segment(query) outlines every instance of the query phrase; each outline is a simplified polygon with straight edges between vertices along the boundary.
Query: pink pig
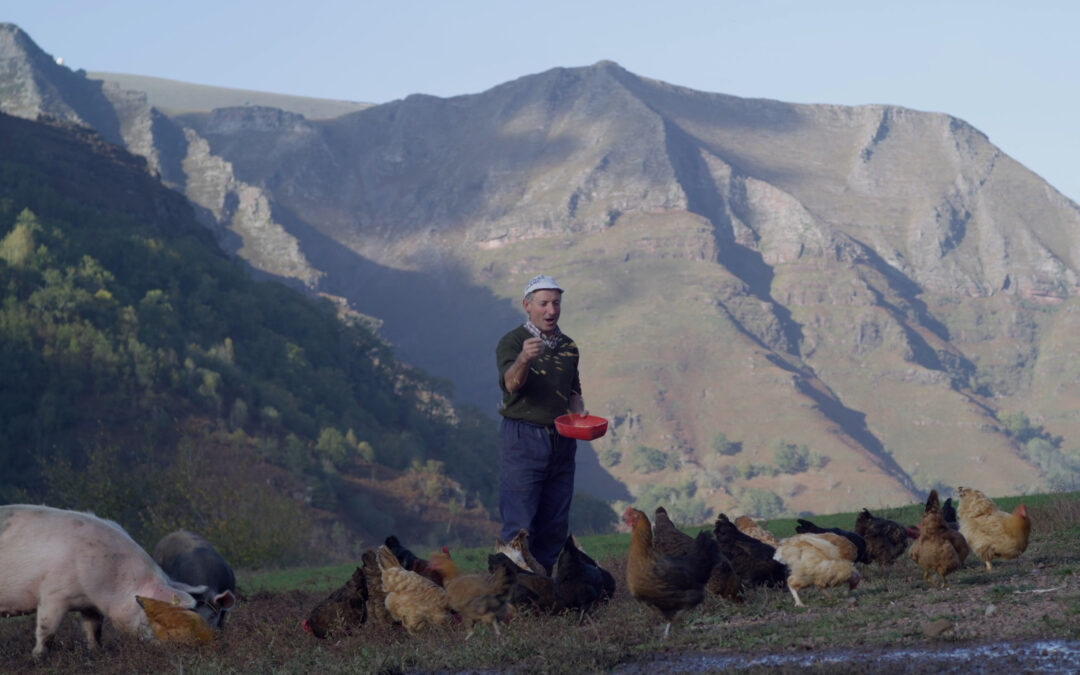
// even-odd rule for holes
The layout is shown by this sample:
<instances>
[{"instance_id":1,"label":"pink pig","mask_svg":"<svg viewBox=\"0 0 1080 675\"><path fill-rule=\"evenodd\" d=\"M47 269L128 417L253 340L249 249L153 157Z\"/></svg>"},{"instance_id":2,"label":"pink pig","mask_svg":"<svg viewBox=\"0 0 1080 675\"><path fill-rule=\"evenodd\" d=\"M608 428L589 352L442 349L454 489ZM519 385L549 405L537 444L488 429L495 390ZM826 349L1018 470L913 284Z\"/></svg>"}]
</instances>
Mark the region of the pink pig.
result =
<instances>
[{"instance_id":1,"label":"pink pig","mask_svg":"<svg viewBox=\"0 0 1080 675\"><path fill-rule=\"evenodd\" d=\"M194 608L196 601L192 594L205 590L172 581L143 549L116 523L90 514L32 505L0 505L0 617L37 612L36 640L33 656L41 657L68 611L79 611L90 649L100 646L103 617L107 617L121 629L146 639L153 637L148 619L134 596L139 595Z\"/></svg>"}]
</instances>

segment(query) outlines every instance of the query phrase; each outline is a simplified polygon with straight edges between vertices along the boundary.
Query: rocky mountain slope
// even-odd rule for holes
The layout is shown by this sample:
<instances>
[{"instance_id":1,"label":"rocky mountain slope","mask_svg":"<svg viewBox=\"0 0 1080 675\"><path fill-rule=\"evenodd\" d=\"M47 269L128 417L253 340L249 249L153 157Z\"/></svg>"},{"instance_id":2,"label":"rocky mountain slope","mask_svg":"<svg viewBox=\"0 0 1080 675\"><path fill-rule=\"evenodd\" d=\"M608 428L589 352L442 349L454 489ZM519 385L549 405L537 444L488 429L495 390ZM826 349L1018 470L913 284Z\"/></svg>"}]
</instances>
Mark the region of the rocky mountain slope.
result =
<instances>
[{"instance_id":1,"label":"rocky mountain slope","mask_svg":"<svg viewBox=\"0 0 1080 675\"><path fill-rule=\"evenodd\" d=\"M403 358L453 382L457 396L493 414L498 397L492 355L496 338L520 320L519 289L536 272L552 273L568 288L562 327L581 343L587 404L613 422L584 474L608 486L591 488L609 498L666 498L694 513L709 509L792 511L883 506L919 499L927 488L969 482L994 495L1075 482L1080 432L1080 360L1073 356L1080 257L1080 208L956 117L889 106L798 105L699 92L636 76L611 62L526 76L479 94L445 99L419 95L321 121L257 105L168 117L126 93L56 67L10 25L0 30L0 109L21 115L66 115L120 138L198 206L225 246L263 272L348 299L354 309L382 320L382 331Z\"/></svg>"}]
</instances>

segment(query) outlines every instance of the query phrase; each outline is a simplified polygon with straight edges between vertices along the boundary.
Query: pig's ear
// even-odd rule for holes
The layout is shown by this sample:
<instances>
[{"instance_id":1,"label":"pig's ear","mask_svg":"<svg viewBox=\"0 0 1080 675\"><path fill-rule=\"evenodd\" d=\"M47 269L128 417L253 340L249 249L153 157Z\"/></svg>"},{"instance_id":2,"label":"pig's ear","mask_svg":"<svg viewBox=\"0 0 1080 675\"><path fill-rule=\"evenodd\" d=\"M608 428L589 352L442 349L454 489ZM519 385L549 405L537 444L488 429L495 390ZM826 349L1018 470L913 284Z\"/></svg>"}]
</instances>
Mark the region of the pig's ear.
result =
<instances>
[{"instance_id":1,"label":"pig's ear","mask_svg":"<svg viewBox=\"0 0 1080 675\"><path fill-rule=\"evenodd\" d=\"M214 604L223 610L229 610L233 609L236 603L236 597L231 591L227 590L222 593L214 597Z\"/></svg>"}]
</instances>

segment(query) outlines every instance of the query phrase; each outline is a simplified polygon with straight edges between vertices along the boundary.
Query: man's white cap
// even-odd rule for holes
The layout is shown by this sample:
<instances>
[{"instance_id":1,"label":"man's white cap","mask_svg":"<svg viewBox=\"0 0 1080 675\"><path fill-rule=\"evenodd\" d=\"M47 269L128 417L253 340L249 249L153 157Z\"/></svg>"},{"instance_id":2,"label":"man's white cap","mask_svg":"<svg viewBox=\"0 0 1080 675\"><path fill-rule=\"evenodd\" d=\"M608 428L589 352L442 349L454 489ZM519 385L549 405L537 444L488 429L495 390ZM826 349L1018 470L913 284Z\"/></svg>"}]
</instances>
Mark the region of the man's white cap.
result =
<instances>
[{"instance_id":1,"label":"man's white cap","mask_svg":"<svg viewBox=\"0 0 1080 675\"><path fill-rule=\"evenodd\" d=\"M532 292L540 290L556 290L561 292L565 291L557 283L554 278L548 275L537 275L530 280L526 286L524 296L528 296Z\"/></svg>"}]
</instances>

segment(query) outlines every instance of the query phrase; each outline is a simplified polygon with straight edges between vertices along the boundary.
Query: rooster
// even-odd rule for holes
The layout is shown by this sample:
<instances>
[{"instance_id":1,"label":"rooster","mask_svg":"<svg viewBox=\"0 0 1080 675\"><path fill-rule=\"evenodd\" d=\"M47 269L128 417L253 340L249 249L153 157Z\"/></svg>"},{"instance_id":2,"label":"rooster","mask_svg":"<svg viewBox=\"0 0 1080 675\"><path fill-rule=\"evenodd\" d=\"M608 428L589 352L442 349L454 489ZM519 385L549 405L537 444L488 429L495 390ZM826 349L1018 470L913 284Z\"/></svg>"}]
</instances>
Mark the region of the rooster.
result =
<instances>
[{"instance_id":1,"label":"rooster","mask_svg":"<svg viewBox=\"0 0 1080 675\"><path fill-rule=\"evenodd\" d=\"M856 562L869 564L871 560L868 553L866 540L860 534L838 528L823 528L808 520L798 518L797 523L796 532L801 534L808 533L812 534L831 533L839 535L849 540L857 548L857 553Z\"/></svg>"},{"instance_id":2,"label":"rooster","mask_svg":"<svg viewBox=\"0 0 1080 675\"><path fill-rule=\"evenodd\" d=\"M664 507L660 506L655 509L653 526L654 548L661 554L667 556L682 556L692 552L695 545L695 539L677 529L670 519ZM742 584L731 563L721 552L706 584L706 590L738 604L743 603Z\"/></svg>"},{"instance_id":3,"label":"rooster","mask_svg":"<svg viewBox=\"0 0 1080 675\"><path fill-rule=\"evenodd\" d=\"M460 574L454 561L447 554L435 554L432 558L432 564L441 574L445 581L445 593L448 606L461 617L468 631L466 641L473 636L475 623L483 623L489 625L498 638L500 633L498 624L500 620L505 622L511 615L511 600L517 578L516 566L499 565L492 574Z\"/></svg>"},{"instance_id":4,"label":"rooster","mask_svg":"<svg viewBox=\"0 0 1080 675\"><path fill-rule=\"evenodd\" d=\"M1015 559L1027 549L1031 528L1031 524L1024 504L1019 504L1012 513L999 510L994 503L981 492L972 488L958 487L960 502L957 512L960 533L964 536L971 549L985 564L988 571L992 571L992 560L996 558Z\"/></svg>"},{"instance_id":5,"label":"rooster","mask_svg":"<svg viewBox=\"0 0 1080 675\"><path fill-rule=\"evenodd\" d=\"M919 537L909 550L909 555L923 571L925 580L933 584L932 571L941 578L941 587L945 588L947 575L959 568L969 552L967 542L960 533L948 527L943 517L937 491L931 490L926 503L920 529Z\"/></svg>"},{"instance_id":6,"label":"rooster","mask_svg":"<svg viewBox=\"0 0 1080 675\"><path fill-rule=\"evenodd\" d=\"M717 518L714 528L714 532L721 554L729 560L737 578L744 584L750 586L781 586L785 581L788 571L785 565L774 560L775 548L739 531L724 513L720 513Z\"/></svg>"},{"instance_id":7,"label":"rooster","mask_svg":"<svg viewBox=\"0 0 1080 675\"><path fill-rule=\"evenodd\" d=\"M789 570L787 584L798 607L805 607L797 591L810 586L817 586L828 596L827 588L847 583L852 590L856 588L861 578L854 564L857 557L857 547L847 538L830 532L797 534L781 541L774 555L774 560L786 564Z\"/></svg>"},{"instance_id":8,"label":"rooster","mask_svg":"<svg viewBox=\"0 0 1080 675\"><path fill-rule=\"evenodd\" d=\"M866 543L866 549L870 559L882 565L889 565L906 552L909 545L909 535L906 527L894 521L872 515L865 507L856 518L855 532L864 538Z\"/></svg>"},{"instance_id":9,"label":"rooster","mask_svg":"<svg viewBox=\"0 0 1080 675\"><path fill-rule=\"evenodd\" d=\"M394 620L401 622L410 634L414 634L426 626L444 623L449 617L446 591L432 580L417 573L404 569L389 548L384 545L379 547L377 553L377 561L381 574L381 583L385 596L385 607Z\"/></svg>"},{"instance_id":10,"label":"rooster","mask_svg":"<svg viewBox=\"0 0 1080 675\"><path fill-rule=\"evenodd\" d=\"M667 638L672 623L679 614L694 608L704 600L705 586L720 556L715 538L705 531L698 534L692 551L685 555L677 556L665 556L654 548L652 527L646 514L629 506L624 513L624 520L633 529L627 565L627 585L632 597L660 612L666 622L663 637Z\"/></svg>"},{"instance_id":11,"label":"rooster","mask_svg":"<svg viewBox=\"0 0 1080 675\"><path fill-rule=\"evenodd\" d=\"M540 611L551 611L556 605L554 582L552 578L534 573L526 569L522 569L521 565L505 553L499 552L488 556L488 570L493 574L498 566L515 566L516 578L516 584L511 597L511 604L518 609L534 609Z\"/></svg>"},{"instance_id":12,"label":"rooster","mask_svg":"<svg viewBox=\"0 0 1080 675\"><path fill-rule=\"evenodd\" d=\"M753 519L746 515L741 515L736 518L734 523L738 530L743 533L775 548L779 542L776 536L756 523Z\"/></svg>"},{"instance_id":13,"label":"rooster","mask_svg":"<svg viewBox=\"0 0 1080 675\"><path fill-rule=\"evenodd\" d=\"M565 541L555 567L554 588L556 599L556 611L577 608L581 609L582 619L596 602L609 598L614 594L615 582L613 575L601 567L590 557L581 550L572 534Z\"/></svg>"},{"instance_id":14,"label":"rooster","mask_svg":"<svg viewBox=\"0 0 1080 675\"><path fill-rule=\"evenodd\" d=\"M305 631L323 640L337 629L348 635L352 627L361 625L366 621L368 596L367 578L361 568L357 567L351 578L341 587L337 589L314 607L308 618L301 623Z\"/></svg>"},{"instance_id":15,"label":"rooster","mask_svg":"<svg viewBox=\"0 0 1080 675\"><path fill-rule=\"evenodd\" d=\"M180 606L152 598L137 595L136 600L146 615L153 633L161 641L190 645L211 644L215 642L214 633L198 613Z\"/></svg>"}]
</instances>

